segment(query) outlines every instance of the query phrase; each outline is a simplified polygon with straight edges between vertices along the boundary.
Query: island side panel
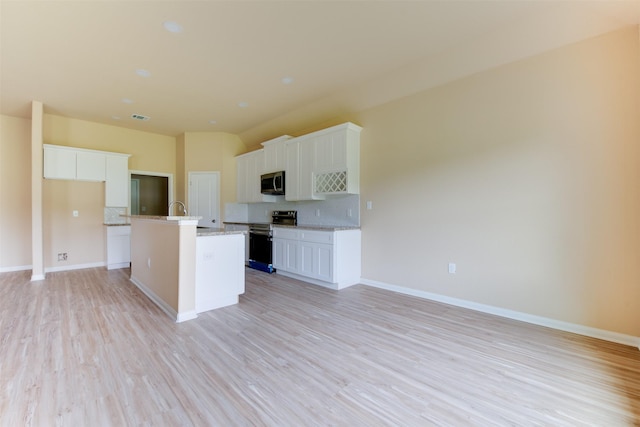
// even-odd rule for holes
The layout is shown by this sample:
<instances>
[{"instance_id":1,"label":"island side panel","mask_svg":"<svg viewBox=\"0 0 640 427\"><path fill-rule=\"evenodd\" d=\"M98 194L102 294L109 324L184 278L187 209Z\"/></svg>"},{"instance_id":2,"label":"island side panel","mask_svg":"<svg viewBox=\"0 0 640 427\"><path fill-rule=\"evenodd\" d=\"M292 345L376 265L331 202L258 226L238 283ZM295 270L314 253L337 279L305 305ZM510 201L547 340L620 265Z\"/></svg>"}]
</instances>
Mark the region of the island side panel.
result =
<instances>
[{"instance_id":1,"label":"island side panel","mask_svg":"<svg viewBox=\"0 0 640 427\"><path fill-rule=\"evenodd\" d=\"M180 311L179 300L179 275L180 229L176 224L172 224L165 221L154 221L140 220L132 218L131 243L131 280L137 285L157 304L168 314L175 318ZM174 312L169 312L168 308Z\"/></svg>"}]
</instances>

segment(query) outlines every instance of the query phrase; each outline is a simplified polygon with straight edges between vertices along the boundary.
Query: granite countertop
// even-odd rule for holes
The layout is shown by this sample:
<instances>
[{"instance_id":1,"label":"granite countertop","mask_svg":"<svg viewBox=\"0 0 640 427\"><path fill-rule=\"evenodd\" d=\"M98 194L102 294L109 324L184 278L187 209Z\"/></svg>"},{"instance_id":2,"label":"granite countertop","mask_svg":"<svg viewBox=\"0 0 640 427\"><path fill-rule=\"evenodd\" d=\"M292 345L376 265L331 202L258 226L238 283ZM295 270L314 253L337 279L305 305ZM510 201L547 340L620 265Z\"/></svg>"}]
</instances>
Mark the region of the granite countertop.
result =
<instances>
[{"instance_id":1,"label":"granite countertop","mask_svg":"<svg viewBox=\"0 0 640 427\"><path fill-rule=\"evenodd\" d=\"M299 224L295 226L289 225L273 224L274 227L291 228L304 229L308 230L329 231L357 230L361 228L360 226L351 226L329 225L311 225ZM237 222L225 221L224 224L248 225L253 224L271 224L269 223L243 222Z\"/></svg>"},{"instance_id":2,"label":"granite countertop","mask_svg":"<svg viewBox=\"0 0 640 427\"><path fill-rule=\"evenodd\" d=\"M197 237L206 236L228 235L235 234L246 234L246 231L227 231L223 228L197 228Z\"/></svg>"},{"instance_id":3,"label":"granite countertop","mask_svg":"<svg viewBox=\"0 0 640 427\"><path fill-rule=\"evenodd\" d=\"M189 220L195 220L197 221L203 218L200 216L166 216L144 215L120 215L123 217L131 219L136 219L159 220L172 221Z\"/></svg>"},{"instance_id":4,"label":"granite countertop","mask_svg":"<svg viewBox=\"0 0 640 427\"><path fill-rule=\"evenodd\" d=\"M358 230L362 227L356 226L344 226L322 225L309 225L299 224L295 226L291 225L284 225L274 224L274 227L285 228L293 228L309 230L326 231L335 231L354 230Z\"/></svg>"}]
</instances>

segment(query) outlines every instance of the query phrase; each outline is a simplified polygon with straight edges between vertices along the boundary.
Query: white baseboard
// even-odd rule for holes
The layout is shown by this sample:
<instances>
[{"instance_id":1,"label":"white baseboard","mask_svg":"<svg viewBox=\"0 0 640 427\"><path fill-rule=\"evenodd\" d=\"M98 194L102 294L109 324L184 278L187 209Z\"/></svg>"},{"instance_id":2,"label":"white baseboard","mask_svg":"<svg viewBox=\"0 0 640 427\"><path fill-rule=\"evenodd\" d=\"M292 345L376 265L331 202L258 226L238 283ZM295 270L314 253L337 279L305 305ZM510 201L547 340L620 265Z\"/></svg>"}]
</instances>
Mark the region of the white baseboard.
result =
<instances>
[{"instance_id":1,"label":"white baseboard","mask_svg":"<svg viewBox=\"0 0 640 427\"><path fill-rule=\"evenodd\" d=\"M104 267L106 264L103 262L99 262L95 263L80 264L72 265L68 265L53 267L45 267L45 273L52 272L56 272L76 270L83 269L100 267ZM33 269L33 265L26 265L22 266L4 267L0 268L0 273L9 272L24 271ZM45 275L36 275L37 279L32 278L32 280L43 280Z\"/></svg>"},{"instance_id":2,"label":"white baseboard","mask_svg":"<svg viewBox=\"0 0 640 427\"><path fill-rule=\"evenodd\" d=\"M364 278L362 278L360 283L370 286L447 304L516 320L595 338L640 348L640 337L628 335L548 318L478 303L471 301L454 298L442 295L399 286Z\"/></svg>"},{"instance_id":3,"label":"white baseboard","mask_svg":"<svg viewBox=\"0 0 640 427\"><path fill-rule=\"evenodd\" d=\"M69 265L54 267L45 267L45 273L52 272L56 272L76 270L83 269L100 267L104 267L106 264L103 262L98 262L94 263L80 264L73 265Z\"/></svg>"},{"instance_id":4,"label":"white baseboard","mask_svg":"<svg viewBox=\"0 0 640 427\"><path fill-rule=\"evenodd\" d=\"M196 318L197 318L197 313L193 310L186 312L178 313L168 304L154 292L149 288L137 279L131 275L130 281L137 287L153 302L163 311L171 318L175 320L177 324L178 323Z\"/></svg>"},{"instance_id":5,"label":"white baseboard","mask_svg":"<svg viewBox=\"0 0 640 427\"><path fill-rule=\"evenodd\" d=\"M0 268L0 273L9 272L23 271L30 270L32 269L32 265L25 265L23 266L1 267Z\"/></svg>"}]
</instances>

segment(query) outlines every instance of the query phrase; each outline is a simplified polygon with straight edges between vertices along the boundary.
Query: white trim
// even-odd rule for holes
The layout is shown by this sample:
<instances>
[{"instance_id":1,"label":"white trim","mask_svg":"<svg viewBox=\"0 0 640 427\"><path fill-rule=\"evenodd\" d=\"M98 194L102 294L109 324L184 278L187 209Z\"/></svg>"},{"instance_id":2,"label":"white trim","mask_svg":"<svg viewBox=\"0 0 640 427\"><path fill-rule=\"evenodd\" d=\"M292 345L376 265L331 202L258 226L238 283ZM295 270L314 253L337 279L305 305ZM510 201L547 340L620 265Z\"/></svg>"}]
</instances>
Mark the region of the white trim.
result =
<instances>
[{"instance_id":1,"label":"white trim","mask_svg":"<svg viewBox=\"0 0 640 427\"><path fill-rule=\"evenodd\" d=\"M95 263L80 264L74 265L69 265L54 267L49 267L45 268L45 273L52 272L57 272L75 270L91 268L102 267L106 266L105 262L97 262Z\"/></svg>"},{"instance_id":2,"label":"white trim","mask_svg":"<svg viewBox=\"0 0 640 427\"><path fill-rule=\"evenodd\" d=\"M192 310L182 313L178 313L168 304L154 292L149 288L137 279L131 275L130 281L137 287L153 302L172 319L175 319L176 323L178 323L189 320L197 318L196 310Z\"/></svg>"},{"instance_id":3,"label":"white trim","mask_svg":"<svg viewBox=\"0 0 640 427\"><path fill-rule=\"evenodd\" d=\"M32 281L40 281L45 280L45 276L44 274L42 275L32 275L31 280Z\"/></svg>"},{"instance_id":4,"label":"white trim","mask_svg":"<svg viewBox=\"0 0 640 427\"><path fill-rule=\"evenodd\" d=\"M178 323L194 319L198 317L196 311L194 310L190 310L190 311L179 313L176 318L176 323Z\"/></svg>"},{"instance_id":5,"label":"white trim","mask_svg":"<svg viewBox=\"0 0 640 427\"><path fill-rule=\"evenodd\" d=\"M86 268L90 268L103 267L107 265L103 262L93 262L86 264L63 265L59 267L45 267L44 272L47 273L52 273L60 271L81 270Z\"/></svg>"},{"instance_id":6,"label":"white trim","mask_svg":"<svg viewBox=\"0 0 640 427\"><path fill-rule=\"evenodd\" d=\"M342 288L338 288L338 284L334 283L327 282L290 272L282 270L276 269L275 275L276 274L299 280L307 283L324 287L329 289L336 290L342 289L352 285L343 286Z\"/></svg>"},{"instance_id":7,"label":"white trim","mask_svg":"<svg viewBox=\"0 0 640 427\"><path fill-rule=\"evenodd\" d=\"M116 269L129 268L131 264L130 262L123 262L121 263L115 263L107 265L107 270L112 270Z\"/></svg>"},{"instance_id":8,"label":"white trim","mask_svg":"<svg viewBox=\"0 0 640 427\"><path fill-rule=\"evenodd\" d=\"M604 330L530 314L488 305L428 292L386 283L364 278L362 278L360 283L370 286L443 303L520 321L595 338L640 348L640 337Z\"/></svg>"},{"instance_id":9,"label":"white trim","mask_svg":"<svg viewBox=\"0 0 640 427\"><path fill-rule=\"evenodd\" d=\"M32 270L32 265L25 265L23 266L4 267L0 267L0 273L10 272L23 271L28 270Z\"/></svg>"}]
</instances>

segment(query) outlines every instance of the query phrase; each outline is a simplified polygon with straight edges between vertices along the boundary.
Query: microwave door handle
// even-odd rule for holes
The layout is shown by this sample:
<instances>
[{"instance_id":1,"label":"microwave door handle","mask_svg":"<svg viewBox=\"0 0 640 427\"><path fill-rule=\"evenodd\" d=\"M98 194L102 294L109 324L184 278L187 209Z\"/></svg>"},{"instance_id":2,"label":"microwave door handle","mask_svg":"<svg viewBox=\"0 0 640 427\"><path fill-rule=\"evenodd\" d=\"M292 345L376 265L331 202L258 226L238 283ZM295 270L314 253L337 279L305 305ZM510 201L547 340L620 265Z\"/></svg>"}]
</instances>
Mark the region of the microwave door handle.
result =
<instances>
[{"instance_id":1,"label":"microwave door handle","mask_svg":"<svg viewBox=\"0 0 640 427\"><path fill-rule=\"evenodd\" d=\"M272 184L273 182L273 188L274 192L277 192L276 181L276 176L274 176L273 179Z\"/></svg>"}]
</instances>

